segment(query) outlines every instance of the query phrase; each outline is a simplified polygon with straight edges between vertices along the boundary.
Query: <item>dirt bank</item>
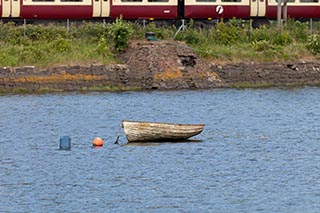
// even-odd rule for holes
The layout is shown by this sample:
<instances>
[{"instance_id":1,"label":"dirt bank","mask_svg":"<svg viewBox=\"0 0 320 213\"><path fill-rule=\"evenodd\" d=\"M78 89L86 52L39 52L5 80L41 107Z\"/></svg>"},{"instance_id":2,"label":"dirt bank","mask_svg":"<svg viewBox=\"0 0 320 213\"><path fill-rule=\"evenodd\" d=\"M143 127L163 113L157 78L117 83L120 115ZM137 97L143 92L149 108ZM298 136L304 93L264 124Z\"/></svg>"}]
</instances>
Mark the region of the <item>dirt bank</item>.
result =
<instances>
[{"instance_id":1,"label":"dirt bank","mask_svg":"<svg viewBox=\"0 0 320 213\"><path fill-rule=\"evenodd\" d=\"M154 41L152 42L145 41L141 42L132 42L124 53L119 56L123 64L106 65L76 66L65 66L53 67L46 69L40 69L31 66L21 67L6 67L0 68L0 92L18 92L55 91L117 90L184 89L198 89L240 87L290 86L299 86L303 85L316 86L320 85L320 62L272 63L249 63L227 64L222 65L216 64L210 65L196 55L191 48L181 43L166 41Z\"/></svg>"}]
</instances>

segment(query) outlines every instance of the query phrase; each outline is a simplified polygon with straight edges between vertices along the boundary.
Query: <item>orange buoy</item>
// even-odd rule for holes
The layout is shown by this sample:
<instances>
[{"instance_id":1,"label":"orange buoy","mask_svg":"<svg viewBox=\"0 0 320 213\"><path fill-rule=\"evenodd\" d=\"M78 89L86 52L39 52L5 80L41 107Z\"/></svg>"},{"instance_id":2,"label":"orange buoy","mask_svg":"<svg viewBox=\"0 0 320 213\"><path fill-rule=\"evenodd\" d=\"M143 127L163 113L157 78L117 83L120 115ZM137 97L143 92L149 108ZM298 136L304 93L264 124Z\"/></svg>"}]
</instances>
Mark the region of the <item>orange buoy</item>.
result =
<instances>
[{"instance_id":1,"label":"orange buoy","mask_svg":"<svg viewBox=\"0 0 320 213\"><path fill-rule=\"evenodd\" d=\"M92 144L93 142L93 146L103 146L104 142L102 138L98 137L97 137L93 140Z\"/></svg>"}]
</instances>

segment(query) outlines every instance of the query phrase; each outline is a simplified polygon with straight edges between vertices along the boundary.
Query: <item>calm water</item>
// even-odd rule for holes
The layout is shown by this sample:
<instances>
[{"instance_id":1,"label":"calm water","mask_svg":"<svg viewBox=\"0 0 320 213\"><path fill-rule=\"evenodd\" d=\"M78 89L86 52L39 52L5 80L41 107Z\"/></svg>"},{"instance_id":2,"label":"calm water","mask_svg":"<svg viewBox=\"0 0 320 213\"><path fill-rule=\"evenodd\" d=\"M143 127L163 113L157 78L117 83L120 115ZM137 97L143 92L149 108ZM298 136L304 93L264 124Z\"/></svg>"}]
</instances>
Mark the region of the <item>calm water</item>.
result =
<instances>
[{"instance_id":1,"label":"calm water","mask_svg":"<svg viewBox=\"0 0 320 213\"><path fill-rule=\"evenodd\" d=\"M302 88L290 90L277 89L259 90L221 90L154 92L98 93L79 94L73 93L37 95L14 95L0 96L0 212L205 212L224 212L228 213L251 212L320 212L320 88ZM170 143L147 145L125 145L126 140L122 133L120 139L121 145L113 145L122 119L206 124L204 132L194 138L203 141L188 143ZM72 149L68 151L58 150L60 137L69 135L72 140ZM91 146L92 139L98 136L105 138L105 146L99 149Z\"/></svg>"}]
</instances>

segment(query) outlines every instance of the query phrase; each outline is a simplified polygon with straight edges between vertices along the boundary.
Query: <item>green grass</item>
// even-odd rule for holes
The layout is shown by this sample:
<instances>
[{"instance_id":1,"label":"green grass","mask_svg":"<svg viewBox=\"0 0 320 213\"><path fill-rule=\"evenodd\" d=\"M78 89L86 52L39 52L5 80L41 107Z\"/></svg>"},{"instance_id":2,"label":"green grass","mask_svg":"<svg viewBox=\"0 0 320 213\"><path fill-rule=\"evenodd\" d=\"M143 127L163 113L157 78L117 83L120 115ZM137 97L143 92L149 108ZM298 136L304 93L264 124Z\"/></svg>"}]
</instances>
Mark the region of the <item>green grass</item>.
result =
<instances>
[{"instance_id":1,"label":"green grass","mask_svg":"<svg viewBox=\"0 0 320 213\"><path fill-rule=\"evenodd\" d=\"M110 64L119 62L117 57L119 44L126 46L126 36L129 36L129 40L145 40L144 35L146 31L152 31L156 33L156 37L160 40L173 40L173 36L178 29L174 26L166 26L158 27L153 23L149 24L143 30L142 26L132 23L127 23L123 24L124 21L119 21L115 24L89 23L85 23L75 26L72 25L68 33L65 26L57 25L27 25L26 28L9 23L0 23L0 66L19 66L32 65L43 68L58 65L71 65ZM320 28L320 24L315 22L312 35L307 24L290 20L282 32L279 32L273 24L259 29L251 29L247 23L243 25L241 20L233 20L227 23L221 22L209 29L198 29L194 27L191 20L186 29L178 34L176 40L184 42L193 48L198 55L211 62L245 62L249 61L264 62L275 62L319 59L320 36L315 36ZM129 33L119 40L115 36L115 29L119 31L128 28Z\"/></svg>"},{"instance_id":2,"label":"green grass","mask_svg":"<svg viewBox=\"0 0 320 213\"><path fill-rule=\"evenodd\" d=\"M6 94L10 93L15 94L42 94L56 92L62 92L65 90L59 89L54 89L45 87L41 87L37 89L18 88L10 89L0 89L0 95L2 94ZM113 92L132 91L137 91L141 89L142 88L134 87L128 87L120 85L118 86L113 86L105 85L107 86L95 87L85 87L81 88L80 92Z\"/></svg>"},{"instance_id":3,"label":"green grass","mask_svg":"<svg viewBox=\"0 0 320 213\"><path fill-rule=\"evenodd\" d=\"M11 93L14 94L43 94L55 92L63 92L63 90L59 89L42 88L36 89L37 90L32 89L22 88L16 88L12 89L0 89L0 95L5 94Z\"/></svg>"},{"instance_id":4,"label":"green grass","mask_svg":"<svg viewBox=\"0 0 320 213\"><path fill-rule=\"evenodd\" d=\"M117 86L105 85L107 86L95 87L85 87L81 88L81 91L85 92L86 91L97 91L95 92L104 91L114 92L127 91L136 91L141 89L137 87L128 87L121 85Z\"/></svg>"},{"instance_id":5,"label":"green grass","mask_svg":"<svg viewBox=\"0 0 320 213\"><path fill-rule=\"evenodd\" d=\"M107 37L104 33L107 30L100 24L85 24L80 27L72 28L68 33L66 28L59 26L52 25L46 26L38 26L28 25L24 34L24 30L22 26L15 26L11 23L7 24L0 24L0 66L12 66L35 65L39 67L46 67L61 64L65 65L72 64L79 64L83 65L95 63L99 63L106 64L115 63L117 60L112 51L112 42L108 42Z\"/></svg>"}]
</instances>

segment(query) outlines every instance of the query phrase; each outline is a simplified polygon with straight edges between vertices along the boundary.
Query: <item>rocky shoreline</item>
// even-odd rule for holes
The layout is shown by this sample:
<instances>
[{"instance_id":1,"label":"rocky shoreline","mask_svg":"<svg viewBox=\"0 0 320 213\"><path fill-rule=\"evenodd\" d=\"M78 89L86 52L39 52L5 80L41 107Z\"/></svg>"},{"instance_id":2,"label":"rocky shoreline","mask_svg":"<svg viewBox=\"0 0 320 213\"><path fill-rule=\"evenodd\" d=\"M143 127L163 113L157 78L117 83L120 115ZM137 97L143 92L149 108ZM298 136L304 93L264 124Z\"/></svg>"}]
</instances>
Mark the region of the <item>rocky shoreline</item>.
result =
<instances>
[{"instance_id":1,"label":"rocky shoreline","mask_svg":"<svg viewBox=\"0 0 320 213\"><path fill-rule=\"evenodd\" d=\"M296 62L294 63L250 63L228 64L223 66L215 65L212 68L213 71L217 73L223 79L223 83L225 87L239 88L258 87L273 87L286 86L290 87L297 86L320 86L320 62Z\"/></svg>"},{"instance_id":2,"label":"rocky shoreline","mask_svg":"<svg viewBox=\"0 0 320 213\"><path fill-rule=\"evenodd\" d=\"M143 42L132 42L127 50L120 57L124 64L100 65L82 66L78 65L74 66L59 66L46 69L39 69L33 66L17 67L4 67L0 68L0 93L23 92L77 91L92 91L145 90L194 89L229 88L266 87L285 86L320 86L320 62L271 63L248 63L226 64L222 65L216 64L208 64L194 53L192 49L185 45L180 43L167 41L161 41L150 42L147 41Z\"/></svg>"}]
</instances>

